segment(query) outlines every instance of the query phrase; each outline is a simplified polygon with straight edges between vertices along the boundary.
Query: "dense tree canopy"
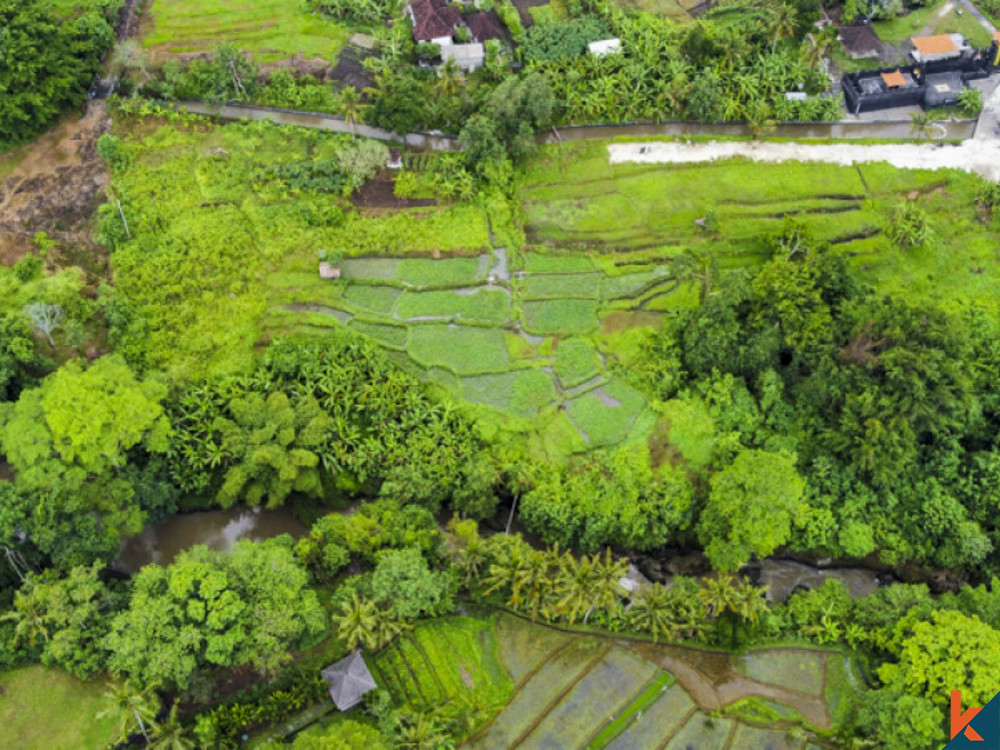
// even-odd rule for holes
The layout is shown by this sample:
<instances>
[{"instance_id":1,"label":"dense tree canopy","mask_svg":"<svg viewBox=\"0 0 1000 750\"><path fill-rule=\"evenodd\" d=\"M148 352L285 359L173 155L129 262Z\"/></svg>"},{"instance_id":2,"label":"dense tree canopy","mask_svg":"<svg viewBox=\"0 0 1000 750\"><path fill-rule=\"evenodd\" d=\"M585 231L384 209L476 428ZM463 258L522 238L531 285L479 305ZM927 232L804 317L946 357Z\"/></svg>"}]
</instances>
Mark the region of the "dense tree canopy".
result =
<instances>
[{"instance_id":1,"label":"dense tree canopy","mask_svg":"<svg viewBox=\"0 0 1000 750\"><path fill-rule=\"evenodd\" d=\"M289 538L276 538L263 543L239 542L230 553L217 553L200 546L183 553L169 566L146 565L136 576L128 608L114 618L104 646L110 651L109 666L116 673L125 675L138 684L194 691L204 684L205 669L215 666L252 666L260 670L273 670L288 660L288 649L312 643L326 631L325 618L314 591L308 588L308 575L295 561Z\"/></svg>"},{"instance_id":2,"label":"dense tree canopy","mask_svg":"<svg viewBox=\"0 0 1000 750\"><path fill-rule=\"evenodd\" d=\"M48 0L1 0L0 5L0 143L15 143L26 139L44 127L65 108L84 102L93 77L99 70L101 57L113 41L114 35L111 23L121 5L121 0L96 0L84 6L88 9L68 19L57 18Z\"/></svg>"}]
</instances>

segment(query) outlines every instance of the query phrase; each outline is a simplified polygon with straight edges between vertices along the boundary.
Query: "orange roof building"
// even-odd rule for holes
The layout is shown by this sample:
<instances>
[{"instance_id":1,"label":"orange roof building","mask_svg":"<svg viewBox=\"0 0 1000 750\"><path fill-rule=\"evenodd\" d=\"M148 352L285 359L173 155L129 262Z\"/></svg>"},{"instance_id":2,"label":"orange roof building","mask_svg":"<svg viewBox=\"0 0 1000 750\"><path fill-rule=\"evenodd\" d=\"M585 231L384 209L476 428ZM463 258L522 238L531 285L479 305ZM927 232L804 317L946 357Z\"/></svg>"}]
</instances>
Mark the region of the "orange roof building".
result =
<instances>
[{"instance_id":1,"label":"orange roof building","mask_svg":"<svg viewBox=\"0 0 1000 750\"><path fill-rule=\"evenodd\" d=\"M908 82L906 78L899 69L895 71L887 73L884 72L880 75L887 88L897 88L906 86Z\"/></svg>"},{"instance_id":2,"label":"orange roof building","mask_svg":"<svg viewBox=\"0 0 1000 750\"><path fill-rule=\"evenodd\" d=\"M958 52L958 47L952 37L946 34L923 37L913 37L911 41L917 51L924 55L938 55Z\"/></svg>"},{"instance_id":3,"label":"orange roof building","mask_svg":"<svg viewBox=\"0 0 1000 750\"><path fill-rule=\"evenodd\" d=\"M910 41L913 47L911 55L917 63L923 63L957 58L970 48L968 43L962 35L956 34L944 34L922 37L912 37Z\"/></svg>"}]
</instances>

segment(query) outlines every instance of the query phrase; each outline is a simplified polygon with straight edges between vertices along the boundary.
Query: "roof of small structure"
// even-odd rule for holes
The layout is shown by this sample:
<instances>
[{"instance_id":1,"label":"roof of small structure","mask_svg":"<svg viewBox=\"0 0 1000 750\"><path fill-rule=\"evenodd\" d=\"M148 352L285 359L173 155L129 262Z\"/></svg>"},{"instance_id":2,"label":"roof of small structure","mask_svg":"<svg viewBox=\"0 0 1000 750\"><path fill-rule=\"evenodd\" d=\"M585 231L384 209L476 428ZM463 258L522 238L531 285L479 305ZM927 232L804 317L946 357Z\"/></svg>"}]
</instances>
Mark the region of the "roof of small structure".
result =
<instances>
[{"instance_id":1,"label":"roof of small structure","mask_svg":"<svg viewBox=\"0 0 1000 750\"><path fill-rule=\"evenodd\" d=\"M587 45L590 53L599 56L614 53L619 51L621 46L621 42L619 38L611 38L592 42Z\"/></svg>"},{"instance_id":2,"label":"roof of small structure","mask_svg":"<svg viewBox=\"0 0 1000 750\"><path fill-rule=\"evenodd\" d=\"M450 6L443 0L414 0L410 4L410 9L413 16L413 38L417 41L428 41L435 38L450 37L454 34L455 28L461 21L461 13L457 9Z\"/></svg>"},{"instance_id":3,"label":"roof of small structure","mask_svg":"<svg viewBox=\"0 0 1000 750\"><path fill-rule=\"evenodd\" d=\"M453 59L459 66L466 67L477 64L482 64L485 58L485 46L481 43L467 43L450 45L441 49L441 54L442 60Z\"/></svg>"},{"instance_id":4,"label":"roof of small structure","mask_svg":"<svg viewBox=\"0 0 1000 750\"><path fill-rule=\"evenodd\" d=\"M958 47L952 35L945 34L922 37L912 37L911 41L917 51L924 55L937 55L958 52Z\"/></svg>"},{"instance_id":5,"label":"roof of small structure","mask_svg":"<svg viewBox=\"0 0 1000 750\"><path fill-rule=\"evenodd\" d=\"M907 80L904 76L901 71L897 69L898 70L889 73L883 72L881 75L883 81L887 87L892 88L902 87L907 85Z\"/></svg>"},{"instance_id":6,"label":"roof of small structure","mask_svg":"<svg viewBox=\"0 0 1000 750\"><path fill-rule=\"evenodd\" d=\"M992 32L992 37L996 42L1000 43L1000 30Z\"/></svg>"},{"instance_id":7,"label":"roof of small structure","mask_svg":"<svg viewBox=\"0 0 1000 750\"><path fill-rule=\"evenodd\" d=\"M323 678L329 685L329 692L334 703L339 710L345 711L361 702L362 696L368 692L378 688L360 652L356 650L352 654L322 670L321 674Z\"/></svg>"},{"instance_id":8,"label":"roof of small structure","mask_svg":"<svg viewBox=\"0 0 1000 750\"><path fill-rule=\"evenodd\" d=\"M838 30L838 37L848 54L856 58L878 56L881 52L883 43L869 23L841 26Z\"/></svg>"},{"instance_id":9,"label":"roof of small structure","mask_svg":"<svg viewBox=\"0 0 1000 750\"><path fill-rule=\"evenodd\" d=\"M469 29L472 36L479 42L483 42L493 39L502 39L504 36L504 28L500 20L494 10L474 13L465 16L464 20Z\"/></svg>"}]
</instances>

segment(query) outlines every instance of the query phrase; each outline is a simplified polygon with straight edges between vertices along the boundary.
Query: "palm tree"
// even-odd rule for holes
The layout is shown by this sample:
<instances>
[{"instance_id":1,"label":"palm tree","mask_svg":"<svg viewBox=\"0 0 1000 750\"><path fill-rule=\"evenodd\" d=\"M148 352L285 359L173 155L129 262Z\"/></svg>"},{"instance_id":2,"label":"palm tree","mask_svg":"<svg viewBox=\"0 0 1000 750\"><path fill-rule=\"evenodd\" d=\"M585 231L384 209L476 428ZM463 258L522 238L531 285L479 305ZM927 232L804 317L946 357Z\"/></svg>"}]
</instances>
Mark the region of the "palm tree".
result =
<instances>
[{"instance_id":1,"label":"palm tree","mask_svg":"<svg viewBox=\"0 0 1000 750\"><path fill-rule=\"evenodd\" d=\"M772 44L772 54L774 53L777 45L780 40L791 38L795 34L797 23L797 10L790 5L780 3L775 6L774 11L775 14L773 24L772 32L774 35L774 40Z\"/></svg>"},{"instance_id":2,"label":"palm tree","mask_svg":"<svg viewBox=\"0 0 1000 750\"><path fill-rule=\"evenodd\" d=\"M934 122L930 114L921 110L913 113L911 116L911 134L916 136L921 140L926 140L930 138L934 130Z\"/></svg>"},{"instance_id":3,"label":"palm tree","mask_svg":"<svg viewBox=\"0 0 1000 750\"><path fill-rule=\"evenodd\" d=\"M44 601L38 596L38 588L30 582L27 586L15 592L13 609L0 617L0 622L15 622L15 642L19 644L26 640L32 647L37 644L39 637L44 641L48 641L47 613Z\"/></svg>"},{"instance_id":4,"label":"palm tree","mask_svg":"<svg viewBox=\"0 0 1000 750\"><path fill-rule=\"evenodd\" d=\"M348 650L354 650L362 646L371 649L379 648L379 611L374 602L363 598L355 591L349 601L343 602L341 606L342 612L340 616L334 616L333 621L337 628L338 637L346 643Z\"/></svg>"},{"instance_id":5,"label":"palm tree","mask_svg":"<svg viewBox=\"0 0 1000 750\"><path fill-rule=\"evenodd\" d=\"M454 747L454 742L443 723L435 716L424 713L416 713L409 711L404 711L398 719L395 747L408 750L449 750Z\"/></svg>"},{"instance_id":6,"label":"palm tree","mask_svg":"<svg viewBox=\"0 0 1000 750\"><path fill-rule=\"evenodd\" d=\"M117 741L124 744L137 727L148 744L150 740L149 729L155 727L154 720L159 708L159 700L155 692L155 686L148 686L141 690L126 682L112 684L105 693L106 702L108 707L96 715L98 719L114 717Z\"/></svg>"},{"instance_id":7,"label":"palm tree","mask_svg":"<svg viewBox=\"0 0 1000 750\"><path fill-rule=\"evenodd\" d=\"M590 591L591 605L584 618L585 623L593 609L604 609L609 611L620 605L621 599L626 593L619 581L628 574L628 561L623 558L613 558L610 549L606 547L603 560L596 554L591 558L591 562L594 567L594 583Z\"/></svg>"},{"instance_id":8,"label":"palm tree","mask_svg":"<svg viewBox=\"0 0 1000 750\"><path fill-rule=\"evenodd\" d=\"M439 90L444 96L449 97L453 96L458 93L464 80L462 69L453 58L449 58L438 69L439 80L437 86Z\"/></svg>"},{"instance_id":9,"label":"palm tree","mask_svg":"<svg viewBox=\"0 0 1000 750\"><path fill-rule=\"evenodd\" d=\"M158 750L195 750L195 742L188 735L187 730L180 721L178 717L178 704L174 702L167 721L155 726L152 732L152 741L148 747Z\"/></svg>"},{"instance_id":10,"label":"palm tree","mask_svg":"<svg viewBox=\"0 0 1000 750\"><path fill-rule=\"evenodd\" d=\"M343 114L345 121L351 128L352 137L356 137L355 128L355 123L360 117L362 110L362 100L357 90L350 86L346 86L341 92L340 97L340 109Z\"/></svg>"},{"instance_id":11,"label":"palm tree","mask_svg":"<svg viewBox=\"0 0 1000 750\"><path fill-rule=\"evenodd\" d=\"M678 636L678 627L670 606L671 598L669 591L666 587L658 584L649 584L641 587L632 597L631 605L628 610L628 617L632 625L640 630L651 633L656 644L661 636L666 641L672 640Z\"/></svg>"}]
</instances>

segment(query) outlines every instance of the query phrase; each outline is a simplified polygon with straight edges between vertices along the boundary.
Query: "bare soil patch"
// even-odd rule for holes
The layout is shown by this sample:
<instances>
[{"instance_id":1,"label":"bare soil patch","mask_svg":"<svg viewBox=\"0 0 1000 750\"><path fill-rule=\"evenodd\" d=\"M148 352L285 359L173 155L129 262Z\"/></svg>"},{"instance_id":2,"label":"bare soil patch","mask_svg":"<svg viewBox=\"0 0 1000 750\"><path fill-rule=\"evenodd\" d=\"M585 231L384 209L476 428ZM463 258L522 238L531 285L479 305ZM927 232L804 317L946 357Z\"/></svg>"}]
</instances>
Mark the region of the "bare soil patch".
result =
<instances>
[{"instance_id":1,"label":"bare soil patch","mask_svg":"<svg viewBox=\"0 0 1000 750\"><path fill-rule=\"evenodd\" d=\"M402 199L395 196L394 191L394 179L389 171L384 171L370 180L355 194L351 198L352 203L360 208L390 208L395 209L433 206L437 204L437 199Z\"/></svg>"},{"instance_id":2,"label":"bare soil patch","mask_svg":"<svg viewBox=\"0 0 1000 750\"><path fill-rule=\"evenodd\" d=\"M38 232L45 232L56 244L49 256L49 262L56 266L77 265L83 267L92 283L107 276L108 260L106 250L93 239L93 217L110 177L96 149L96 140L111 127L103 101L91 101L83 117L73 115L32 143L0 157L0 195L0 262L9 265L37 249L32 237ZM4 167L15 164L8 172Z\"/></svg>"}]
</instances>

